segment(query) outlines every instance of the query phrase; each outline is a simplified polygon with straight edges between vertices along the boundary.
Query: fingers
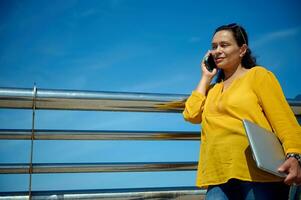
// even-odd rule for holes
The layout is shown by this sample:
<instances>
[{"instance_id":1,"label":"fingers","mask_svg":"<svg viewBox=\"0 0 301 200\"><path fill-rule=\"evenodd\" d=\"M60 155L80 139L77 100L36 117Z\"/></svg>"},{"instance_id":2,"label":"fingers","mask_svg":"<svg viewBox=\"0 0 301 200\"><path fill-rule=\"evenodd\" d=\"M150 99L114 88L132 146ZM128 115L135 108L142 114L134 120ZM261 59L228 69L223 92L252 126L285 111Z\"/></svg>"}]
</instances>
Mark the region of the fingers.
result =
<instances>
[{"instance_id":1,"label":"fingers","mask_svg":"<svg viewBox=\"0 0 301 200\"><path fill-rule=\"evenodd\" d=\"M214 75L217 73L217 69L215 68L214 68L211 73Z\"/></svg>"},{"instance_id":2,"label":"fingers","mask_svg":"<svg viewBox=\"0 0 301 200\"><path fill-rule=\"evenodd\" d=\"M301 184L301 168L297 160L293 158L288 158L278 169L278 171L287 173L288 174L284 180L284 183L288 185L297 184L297 185Z\"/></svg>"},{"instance_id":3,"label":"fingers","mask_svg":"<svg viewBox=\"0 0 301 200\"><path fill-rule=\"evenodd\" d=\"M206 77L208 79L212 80L212 78L216 75L218 70L214 68L212 71L210 71L208 70L206 65L205 63L205 59L207 59L211 52L209 49L203 58L200 64L200 65L202 72L202 77Z\"/></svg>"},{"instance_id":4,"label":"fingers","mask_svg":"<svg viewBox=\"0 0 301 200\"><path fill-rule=\"evenodd\" d=\"M284 183L288 185L293 185L291 184L295 183L295 181L297 177L297 173L293 172L290 172L286 177L284 181Z\"/></svg>"},{"instance_id":5,"label":"fingers","mask_svg":"<svg viewBox=\"0 0 301 200\"><path fill-rule=\"evenodd\" d=\"M278 169L279 172L283 172L286 173L284 172L288 173L290 168L290 164L291 163L287 162L287 159Z\"/></svg>"},{"instance_id":6,"label":"fingers","mask_svg":"<svg viewBox=\"0 0 301 200\"><path fill-rule=\"evenodd\" d=\"M201 62L201 66L204 73L204 70L210 72L208 73L212 74L212 71L210 71L207 69L205 60L208 59L209 55L210 57L211 52L212 51L208 50L203 58Z\"/></svg>"},{"instance_id":7,"label":"fingers","mask_svg":"<svg viewBox=\"0 0 301 200\"><path fill-rule=\"evenodd\" d=\"M301 179L300 170L299 172L295 171L290 173L289 173L286 178L285 177L284 183L288 185L294 185L292 184L300 185L301 183Z\"/></svg>"},{"instance_id":8,"label":"fingers","mask_svg":"<svg viewBox=\"0 0 301 200\"><path fill-rule=\"evenodd\" d=\"M205 64L205 60L210 54L210 50L208 50L203 58L201 62L201 66L204 66Z\"/></svg>"}]
</instances>

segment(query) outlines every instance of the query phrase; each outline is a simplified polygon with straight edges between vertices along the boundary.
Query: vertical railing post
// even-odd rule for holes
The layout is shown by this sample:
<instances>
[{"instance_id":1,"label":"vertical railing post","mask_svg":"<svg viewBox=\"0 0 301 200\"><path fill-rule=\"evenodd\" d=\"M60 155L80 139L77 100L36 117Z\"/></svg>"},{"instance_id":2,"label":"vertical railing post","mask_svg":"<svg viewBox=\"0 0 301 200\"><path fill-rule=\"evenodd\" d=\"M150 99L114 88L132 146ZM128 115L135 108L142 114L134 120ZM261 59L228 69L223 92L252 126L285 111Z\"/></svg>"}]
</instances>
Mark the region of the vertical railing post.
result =
<instances>
[{"instance_id":1,"label":"vertical railing post","mask_svg":"<svg viewBox=\"0 0 301 200\"><path fill-rule=\"evenodd\" d=\"M34 144L35 122L35 115L36 103L37 89L36 84L34 84L33 91L33 96L32 113L32 123L31 140L30 156L29 169L29 200L33 199L32 198L32 182L33 164L33 158Z\"/></svg>"}]
</instances>

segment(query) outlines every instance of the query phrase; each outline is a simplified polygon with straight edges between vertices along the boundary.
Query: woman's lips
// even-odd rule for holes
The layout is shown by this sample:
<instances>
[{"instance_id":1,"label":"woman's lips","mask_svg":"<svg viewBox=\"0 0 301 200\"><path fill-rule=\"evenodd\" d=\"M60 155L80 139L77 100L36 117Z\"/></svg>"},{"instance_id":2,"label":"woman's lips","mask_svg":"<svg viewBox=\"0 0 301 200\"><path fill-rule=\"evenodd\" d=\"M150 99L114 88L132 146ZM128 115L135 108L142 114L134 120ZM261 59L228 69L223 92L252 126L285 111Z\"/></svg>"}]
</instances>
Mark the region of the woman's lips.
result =
<instances>
[{"instance_id":1,"label":"woman's lips","mask_svg":"<svg viewBox=\"0 0 301 200\"><path fill-rule=\"evenodd\" d=\"M220 63L224 58L216 58L215 61L216 63Z\"/></svg>"}]
</instances>

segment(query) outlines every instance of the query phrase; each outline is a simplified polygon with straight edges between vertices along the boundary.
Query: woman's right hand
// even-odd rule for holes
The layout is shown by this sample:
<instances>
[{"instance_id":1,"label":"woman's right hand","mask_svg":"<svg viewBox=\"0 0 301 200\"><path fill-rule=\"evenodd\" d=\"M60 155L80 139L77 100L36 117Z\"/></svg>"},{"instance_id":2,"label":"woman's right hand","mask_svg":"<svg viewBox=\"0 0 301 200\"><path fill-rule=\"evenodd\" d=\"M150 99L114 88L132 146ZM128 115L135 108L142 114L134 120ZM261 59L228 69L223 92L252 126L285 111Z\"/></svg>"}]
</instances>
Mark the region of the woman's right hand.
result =
<instances>
[{"instance_id":1,"label":"woman's right hand","mask_svg":"<svg viewBox=\"0 0 301 200\"><path fill-rule=\"evenodd\" d=\"M216 68L211 72L207 70L204 60L205 60L206 56L210 56L208 55L212 52L210 51L208 51L204 57L204 58L201 63L202 76L200 81L195 90L200 93L206 96L207 90L209 87L213 77L217 74L217 70Z\"/></svg>"}]
</instances>

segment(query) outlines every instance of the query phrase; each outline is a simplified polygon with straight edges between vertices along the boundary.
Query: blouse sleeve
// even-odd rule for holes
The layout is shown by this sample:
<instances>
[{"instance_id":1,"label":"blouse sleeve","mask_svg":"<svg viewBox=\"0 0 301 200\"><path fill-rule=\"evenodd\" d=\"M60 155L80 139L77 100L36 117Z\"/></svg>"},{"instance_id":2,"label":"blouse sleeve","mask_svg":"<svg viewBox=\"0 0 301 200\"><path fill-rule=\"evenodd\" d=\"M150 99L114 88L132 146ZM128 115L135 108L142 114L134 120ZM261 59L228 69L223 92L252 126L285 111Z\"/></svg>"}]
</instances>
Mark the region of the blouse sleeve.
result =
<instances>
[{"instance_id":1,"label":"blouse sleeve","mask_svg":"<svg viewBox=\"0 0 301 200\"><path fill-rule=\"evenodd\" d=\"M202 94L196 91L193 91L189 98L187 100L185 104L185 108L183 112L183 115L185 120L195 124L200 123L201 123L202 119L202 114L205 101L206 97Z\"/></svg>"},{"instance_id":2,"label":"blouse sleeve","mask_svg":"<svg viewBox=\"0 0 301 200\"><path fill-rule=\"evenodd\" d=\"M277 136L282 143L285 153L293 152L297 153L301 153L301 128L284 95L281 87L278 81L272 72L265 70L258 70L255 88L256 95L258 96L259 102L268 120Z\"/></svg>"}]
</instances>

